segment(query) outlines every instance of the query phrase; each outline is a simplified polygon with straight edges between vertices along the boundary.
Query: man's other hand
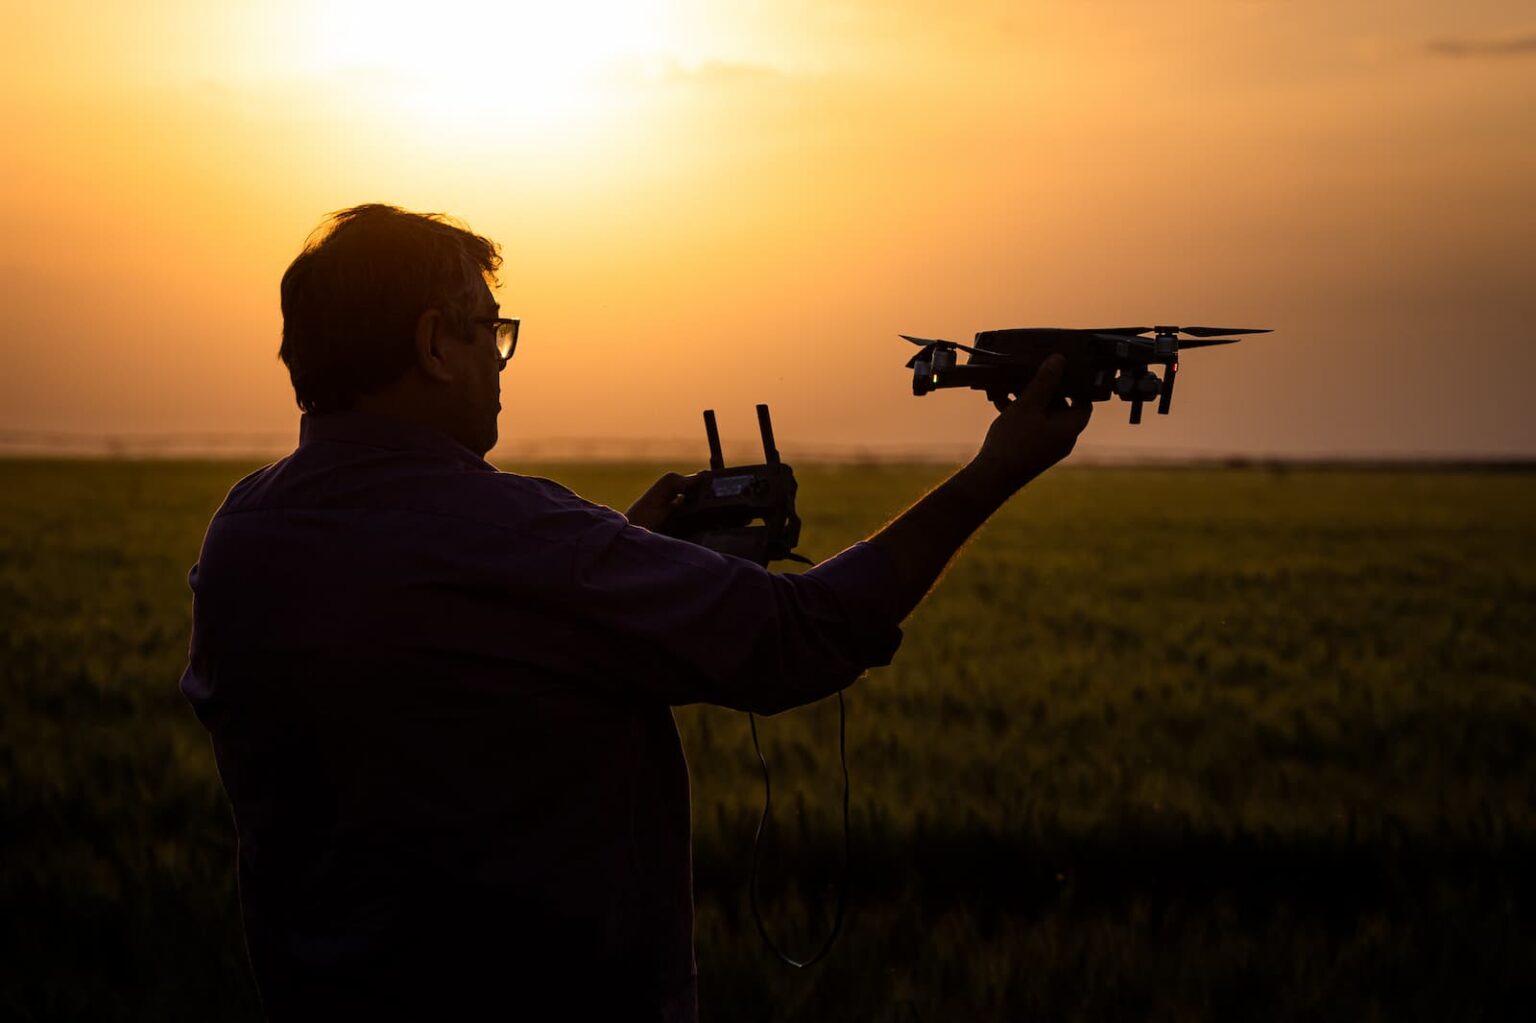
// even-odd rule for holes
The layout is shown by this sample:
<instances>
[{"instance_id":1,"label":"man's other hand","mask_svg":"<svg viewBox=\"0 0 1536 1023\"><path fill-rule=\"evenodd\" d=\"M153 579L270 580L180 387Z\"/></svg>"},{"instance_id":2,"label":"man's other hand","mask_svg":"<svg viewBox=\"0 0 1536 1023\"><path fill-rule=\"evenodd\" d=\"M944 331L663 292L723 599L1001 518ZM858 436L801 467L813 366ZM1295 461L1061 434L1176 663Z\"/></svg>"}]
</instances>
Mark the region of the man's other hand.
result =
<instances>
[{"instance_id":1,"label":"man's other hand","mask_svg":"<svg viewBox=\"0 0 1536 1023\"><path fill-rule=\"evenodd\" d=\"M625 514L631 524L653 531L658 531L672 511L681 504L685 495L698 479L700 474L686 476L672 471L663 476L632 504Z\"/></svg>"},{"instance_id":2,"label":"man's other hand","mask_svg":"<svg viewBox=\"0 0 1536 1023\"><path fill-rule=\"evenodd\" d=\"M968 474L996 492L999 499L1005 499L1029 481L1067 456L1090 419L1093 404L1085 399L1075 399L1071 405L1057 393L1066 359L1058 353L1046 359L1022 394L993 422L978 454L967 469Z\"/></svg>"}]
</instances>

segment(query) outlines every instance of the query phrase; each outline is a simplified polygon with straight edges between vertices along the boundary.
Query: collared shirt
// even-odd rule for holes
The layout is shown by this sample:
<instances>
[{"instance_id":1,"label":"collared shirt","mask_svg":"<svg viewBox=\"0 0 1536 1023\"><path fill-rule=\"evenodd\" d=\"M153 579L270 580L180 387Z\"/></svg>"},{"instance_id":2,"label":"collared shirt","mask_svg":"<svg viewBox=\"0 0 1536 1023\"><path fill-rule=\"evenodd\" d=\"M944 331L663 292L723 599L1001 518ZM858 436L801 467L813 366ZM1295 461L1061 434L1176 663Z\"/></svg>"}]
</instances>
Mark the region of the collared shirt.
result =
<instances>
[{"instance_id":1,"label":"collared shirt","mask_svg":"<svg viewBox=\"0 0 1536 1023\"><path fill-rule=\"evenodd\" d=\"M888 663L900 640L892 564L877 547L860 543L801 575L784 575L644 529L548 480L501 472L442 433L391 418L343 413L302 417L298 450L238 482L214 517L188 579L194 594L193 641L181 688L210 734L238 827L240 896L250 958L268 1011L289 1018L341 1007L430 1008L495 995L507 1006L606 1006L628 1018L689 1019L696 1013L687 768L670 707L699 701L768 714L813 701L850 685L866 668Z\"/></svg>"}]
</instances>

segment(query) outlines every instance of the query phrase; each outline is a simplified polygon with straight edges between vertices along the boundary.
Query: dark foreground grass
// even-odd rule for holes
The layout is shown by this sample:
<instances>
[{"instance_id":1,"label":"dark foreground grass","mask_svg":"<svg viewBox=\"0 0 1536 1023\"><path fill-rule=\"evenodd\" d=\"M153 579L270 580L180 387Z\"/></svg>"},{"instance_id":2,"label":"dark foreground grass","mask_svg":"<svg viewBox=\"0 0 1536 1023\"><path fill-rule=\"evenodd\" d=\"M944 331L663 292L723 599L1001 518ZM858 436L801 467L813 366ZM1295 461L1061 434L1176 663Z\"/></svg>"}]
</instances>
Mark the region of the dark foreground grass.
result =
<instances>
[{"instance_id":1,"label":"dark foreground grass","mask_svg":"<svg viewBox=\"0 0 1536 1023\"><path fill-rule=\"evenodd\" d=\"M910 623L898 661L848 692L854 823L851 916L828 961L807 972L782 967L764 950L745 902L748 855L762 791L743 716L709 707L678 711L694 777L699 957L707 1019L1525 1019L1536 1000L1533 868L1536 854L1536 476L1516 474L1065 469L1037 481L986 529ZM0 1019L251 1019L260 1015L240 945L230 820L205 736L176 690L188 640L188 569L210 514L245 466L231 464L7 461L0 472ZM835 704L828 702L759 723L775 775L775 821L765 847L763 890L773 933L800 955L814 947L828 921L841 855ZM805 551L823 557L869 532L941 476L935 468L801 468ZM655 476L657 466L542 468L592 498L621 505Z\"/></svg>"}]
</instances>

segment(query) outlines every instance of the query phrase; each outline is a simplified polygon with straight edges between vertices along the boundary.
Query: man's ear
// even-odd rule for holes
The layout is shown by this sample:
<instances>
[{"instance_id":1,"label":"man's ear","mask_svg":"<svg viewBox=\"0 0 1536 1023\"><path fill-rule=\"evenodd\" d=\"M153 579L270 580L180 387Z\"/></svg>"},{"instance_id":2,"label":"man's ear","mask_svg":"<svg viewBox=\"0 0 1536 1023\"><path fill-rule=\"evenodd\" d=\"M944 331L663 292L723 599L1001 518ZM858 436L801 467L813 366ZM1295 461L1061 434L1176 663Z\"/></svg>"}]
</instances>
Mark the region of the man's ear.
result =
<instances>
[{"instance_id":1,"label":"man's ear","mask_svg":"<svg viewBox=\"0 0 1536 1023\"><path fill-rule=\"evenodd\" d=\"M431 308L423 312L417 322L414 338L417 368L430 379L445 383L453 382L453 374L444 349L446 336L442 328L444 320L439 309Z\"/></svg>"}]
</instances>

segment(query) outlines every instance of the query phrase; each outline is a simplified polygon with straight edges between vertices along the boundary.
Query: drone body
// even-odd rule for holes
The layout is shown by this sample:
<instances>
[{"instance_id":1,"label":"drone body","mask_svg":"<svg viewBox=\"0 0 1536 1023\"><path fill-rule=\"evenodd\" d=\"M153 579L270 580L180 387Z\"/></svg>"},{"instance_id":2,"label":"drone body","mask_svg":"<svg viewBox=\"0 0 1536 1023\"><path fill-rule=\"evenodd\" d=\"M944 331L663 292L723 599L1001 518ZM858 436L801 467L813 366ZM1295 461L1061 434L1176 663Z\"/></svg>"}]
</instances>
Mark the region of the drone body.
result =
<instances>
[{"instance_id":1,"label":"drone body","mask_svg":"<svg viewBox=\"0 0 1536 1023\"><path fill-rule=\"evenodd\" d=\"M1085 329L1055 328L1020 328L978 332L974 346L900 335L923 349L907 365L914 370L914 395L945 387L965 387L984 391L1000 410L1022 391L1048 356L1059 353L1066 357L1060 395L1077 400L1102 401L1115 396L1132 403L1130 423L1140 423L1143 402L1158 399L1158 413L1168 414L1182 349L1232 343L1242 339L1233 335L1269 332L1264 329L1156 326ZM957 363L958 350L969 353L968 363ZM1162 378L1151 369L1154 364L1166 367ZM1194 340L1179 340L1180 333Z\"/></svg>"}]
</instances>

